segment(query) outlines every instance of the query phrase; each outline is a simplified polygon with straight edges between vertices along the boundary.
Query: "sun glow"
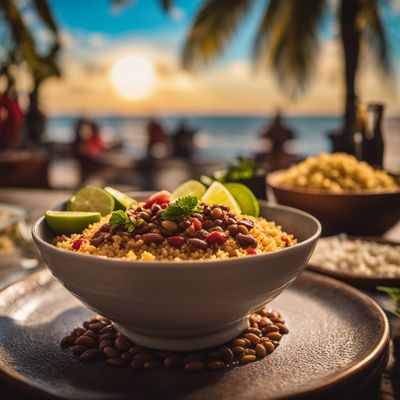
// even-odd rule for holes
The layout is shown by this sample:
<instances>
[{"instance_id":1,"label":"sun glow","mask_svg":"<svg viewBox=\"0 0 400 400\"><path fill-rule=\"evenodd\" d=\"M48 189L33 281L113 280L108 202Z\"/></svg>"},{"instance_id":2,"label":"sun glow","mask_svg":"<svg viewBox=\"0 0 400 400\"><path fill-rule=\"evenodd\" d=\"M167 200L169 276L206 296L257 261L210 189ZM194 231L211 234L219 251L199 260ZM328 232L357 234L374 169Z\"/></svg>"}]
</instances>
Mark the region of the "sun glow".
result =
<instances>
[{"instance_id":1,"label":"sun glow","mask_svg":"<svg viewBox=\"0 0 400 400\"><path fill-rule=\"evenodd\" d=\"M156 77L154 68L151 62L144 57L136 56L127 56L116 61L111 68L110 79L112 86L119 96L128 100L140 100L148 96L152 91L154 87Z\"/></svg>"}]
</instances>

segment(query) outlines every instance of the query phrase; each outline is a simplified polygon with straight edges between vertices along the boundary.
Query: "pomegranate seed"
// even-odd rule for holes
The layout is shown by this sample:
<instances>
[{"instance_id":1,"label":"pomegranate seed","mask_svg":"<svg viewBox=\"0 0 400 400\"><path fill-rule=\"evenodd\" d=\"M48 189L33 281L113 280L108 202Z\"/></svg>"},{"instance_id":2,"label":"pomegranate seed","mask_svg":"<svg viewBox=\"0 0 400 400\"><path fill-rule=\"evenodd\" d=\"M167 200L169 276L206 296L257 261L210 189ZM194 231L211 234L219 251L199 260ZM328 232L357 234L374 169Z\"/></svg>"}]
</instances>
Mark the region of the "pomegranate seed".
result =
<instances>
[{"instance_id":1,"label":"pomegranate seed","mask_svg":"<svg viewBox=\"0 0 400 400\"><path fill-rule=\"evenodd\" d=\"M76 240L75 240L72 245L72 248L75 250L79 250L80 246L85 242L85 239L81 238L80 238Z\"/></svg>"},{"instance_id":2,"label":"pomegranate seed","mask_svg":"<svg viewBox=\"0 0 400 400\"><path fill-rule=\"evenodd\" d=\"M213 231L215 232L210 233L205 239L208 245L216 244L220 244L224 243L227 239L227 237L222 233L217 231Z\"/></svg>"},{"instance_id":3,"label":"pomegranate seed","mask_svg":"<svg viewBox=\"0 0 400 400\"><path fill-rule=\"evenodd\" d=\"M197 218L191 218L191 220L196 231L198 231L198 230L202 229L202 225L201 221Z\"/></svg>"},{"instance_id":4,"label":"pomegranate seed","mask_svg":"<svg viewBox=\"0 0 400 400\"><path fill-rule=\"evenodd\" d=\"M281 238L282 241L285 242L285 246L288 246L290 242L289 239L286 235L282 235Z\"/></svg>"},{"instance_id":5,"label":"pomegranate seed","mask_svg":"<svg viewBox=\"0 0 400 400\"><path fill-rule=\"evenodd\" d=\"M167 238L168 245L169 244L175 247L181 247L185 242L186 241L184 237L180 236L171 236Z\"/></svg>"},{"instance_id":6,"label":"pomegranate seed","mask_svg":"<svg viewBox=\"0 0 400 400\"><path fill-rule=\"evenodd\" d=\"M249 246L249 247L246 248L247 253L252 255L256 254L256 252L255 248Z\"/></svg>"},{"instance_id":7,"label":"pomegranate seed","mask_svg":"<svg viewBox=\"0 0 400 400\"><path fill-rule=\"evenodd\" d=\"M167 190L163 190L161 191L156 193L149 198L146 202L143 207L146 208L150 208L154 204L159 204L161 205L165 203L168 204L170 200L170 192L166 191Z\"/></svg>"}]
</instances>

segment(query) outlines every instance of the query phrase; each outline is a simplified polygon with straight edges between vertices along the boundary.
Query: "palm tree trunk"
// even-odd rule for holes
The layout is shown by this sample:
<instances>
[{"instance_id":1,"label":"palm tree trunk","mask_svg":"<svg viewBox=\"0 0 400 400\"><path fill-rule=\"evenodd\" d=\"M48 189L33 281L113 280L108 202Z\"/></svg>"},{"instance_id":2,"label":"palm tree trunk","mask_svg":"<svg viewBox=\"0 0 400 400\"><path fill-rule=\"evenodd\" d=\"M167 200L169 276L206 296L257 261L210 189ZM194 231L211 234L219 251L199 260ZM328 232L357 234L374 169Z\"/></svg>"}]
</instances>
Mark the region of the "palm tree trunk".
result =
<instances>
[{"instance_id":1,"label":"palm tree trunk","mask_svg":"<svg viewBox=\"0 0 400 400\"><path fill-rule=\"evenodd\" d=\"M345 106L343 116L343 128L342 132L343 138L343 143L346 147L345 151L352 153L354 149L353 140L353 136L356 126L357 101L356 88L356 76L359 62L360 40L360 31L356 24L356 20L360 6L360 0L341 0L339 14L341 39L343 48L345 67L345 84L346 88L345 101Z\"/></svg>"}]
</instances>

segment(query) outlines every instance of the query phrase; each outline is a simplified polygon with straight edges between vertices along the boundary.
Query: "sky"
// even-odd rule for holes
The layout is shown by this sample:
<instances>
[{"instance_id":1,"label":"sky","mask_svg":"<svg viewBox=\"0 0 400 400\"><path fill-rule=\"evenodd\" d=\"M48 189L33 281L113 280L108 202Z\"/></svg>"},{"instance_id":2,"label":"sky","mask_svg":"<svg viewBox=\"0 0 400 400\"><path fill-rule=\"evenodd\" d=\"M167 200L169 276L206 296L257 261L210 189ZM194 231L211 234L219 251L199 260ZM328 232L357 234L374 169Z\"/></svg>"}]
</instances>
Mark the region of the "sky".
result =
<instances>
[{"instance_id":1,"label":"sky","mask_svg":"<svg viewBox=\"0 0 400 400\"><path fill-rule=\"evenodd\" d=\"M341 113L344 94L342 79L342 59L336 31L334 10L328 12L320 28L322 42L314 76L306 92L294 99L284 96L270 68L256 71L251 59L252 40L266 0L255 0L252 9L235 34L230 44L217 60L208 66L192 72L185 71L180 65L180 53L185 36L200 5L201 0L175 0L169 14L163 11L158 0L134 0L119 8L113 7L111 0L48 0L60 28L63 46L61 61L63 78L49 80L44 84L41 101L45 110L50 114L74 114L137 115L162 114L233 114L237 115L270 114L278 107L292 115L335 115ZM387 80L374 68L374 64L366 57L362 60L358 82L361 101L385 101L390 115L400 115L400 0L396 0L391 8L383 7L382 12L393 53L394 79ZM152 80L146 85L146 76L140 68L133 76L130 71L118 70L119 82L113 81L111 77L114 65L120 60L131 56L143 58L152 69ZM26 18L40 41L44 43L48 40L48 34L34 15L27 10ZM137 84L147 87L140 99L127 99L122 92L130 91L130 79L134 89ZM336 2L332 0L331 4L333 10Z\"/></svg>"}]
</instances>

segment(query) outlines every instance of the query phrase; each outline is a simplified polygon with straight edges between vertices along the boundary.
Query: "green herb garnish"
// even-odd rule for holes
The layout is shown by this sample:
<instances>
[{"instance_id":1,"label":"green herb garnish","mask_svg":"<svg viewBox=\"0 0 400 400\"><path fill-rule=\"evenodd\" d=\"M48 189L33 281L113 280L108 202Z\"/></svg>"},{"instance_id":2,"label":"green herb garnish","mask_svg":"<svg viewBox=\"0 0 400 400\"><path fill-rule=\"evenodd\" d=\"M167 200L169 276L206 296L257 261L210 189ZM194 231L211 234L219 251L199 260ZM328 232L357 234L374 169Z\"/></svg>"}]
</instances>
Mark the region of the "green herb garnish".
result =
<instances>
[{"instance_id":1,"label":"green herb garnish","mask_svg":"<svg viewBox=\"0 0 400 400\"><path fill-rule=\"evenodd\" d=\"M188 196L179 198L175 201L169 204L162 214L162 220L175 220L182 219L190 217L193 213L198 212L203 212L204 208L199 202L195 196Z\"/></svg>"},{"instance_id":2,"label":"green herb garnish","mask_svg":"<svg viewBox=\"0 0 400 400\"><path fill-rule=\"evenodd\" d=\"M244 157L242 156L238 156L235 162L229 165L225 173L222 178L223 181L228 181L247 180L252 178L256 173L256 167L254 159Z\"/></svg>"},{"instance_id":3,"label":"green herb garnish","mask_svg":"<svg viewBox=\"0 0 400 400\"><path fill-rule=\"evenodd\" d=\"M142 225L146 223L143 219L139 218L135 219L130 217L122 210L116 210L118 211L113 211L109 221L110 224L115 225L122 225L126 228L128 232L132 232L137 226Z\"/></svg>"},{"instance_id":4,"label":"green herb garnish","mask_svg":"<svg viewBox=\"0 0 400 400\"><path fill-rule=\"evenodd\" d=\"M400 288L386 287L378 286L377 289L382 292L388 294L392 301L394 305L394 309L391 309L385 310L391 313L398 318L400 318Z\"/></svg>"}]
</instances>

